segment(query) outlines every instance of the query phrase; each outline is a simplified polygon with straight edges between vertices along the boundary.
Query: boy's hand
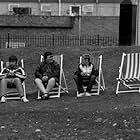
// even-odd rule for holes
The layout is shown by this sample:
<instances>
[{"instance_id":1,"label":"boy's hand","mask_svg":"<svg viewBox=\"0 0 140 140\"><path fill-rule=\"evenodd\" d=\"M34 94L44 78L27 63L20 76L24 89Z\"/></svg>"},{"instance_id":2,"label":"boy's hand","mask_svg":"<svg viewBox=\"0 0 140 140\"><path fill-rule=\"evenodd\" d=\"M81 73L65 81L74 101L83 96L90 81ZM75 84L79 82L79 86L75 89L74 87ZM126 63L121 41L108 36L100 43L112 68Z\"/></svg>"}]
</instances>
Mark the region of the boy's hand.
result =
<instances>
[{"instance_id":1,"label":"boy's hand","mask_svg":"<svg viewBox=\"0 0 140 140\"><path fill-rule=\"evenodd\" d=\"M86 73L85 72L81 72L82 77L83 76L86 76Z\"/></svg>"},{"instance_id":2,"label":"boy's hand","mask_svg":"<svg viewBox=\"0 0 140 140\"><path fill-rule=\"evenodd\" d=\"M10 76L14 76L16 74L14 72L10 72L9 74Z\"/></svg>"},{"instance_id":3,"label":"boy's hand","mask_svg":"<svg viewBox=\"0 0 140 140\"><path fill-rule=\"evenodd\" d=\"M44 82L48 80L48 76L43 76L42 79L43 83Z\"/></svg>"}]
</instances>

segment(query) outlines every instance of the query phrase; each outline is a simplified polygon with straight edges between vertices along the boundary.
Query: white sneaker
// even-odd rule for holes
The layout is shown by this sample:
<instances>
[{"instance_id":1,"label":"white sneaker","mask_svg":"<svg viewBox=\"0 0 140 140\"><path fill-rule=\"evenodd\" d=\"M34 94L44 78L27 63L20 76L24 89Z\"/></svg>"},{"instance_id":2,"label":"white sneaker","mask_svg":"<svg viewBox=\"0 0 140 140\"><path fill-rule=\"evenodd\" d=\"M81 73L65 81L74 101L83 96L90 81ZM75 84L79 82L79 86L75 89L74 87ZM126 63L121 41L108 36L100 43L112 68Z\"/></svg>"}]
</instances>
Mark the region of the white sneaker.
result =
<instances>
[{"instance_id":1,"label":"white sneaker","mask_svg":"<svg viewBox=\"0 0 140 140\"><path fill-rule=\"evenodd\" d=\"M1 98L1 102L0 100L1 103L5 103L6 101L6 99L3 95Z\"/></svg>"},{"instance_id":2,"label":"white sneaker","mask_svg":"<svg viewBox=\"0 0 140 140\"><path fill-rule=\"evenodd\" d=\"M85 95L85 93L79 93L77 90L77 97L81 97Z\"/></svg>"},{"instance_id":3,"label":"white sneaker","mask_svg":"<svg viewBox=\"0 0 140 140\"><path fill-rule=\"evenodd\" d=\"M25 102L29 102L29 100L25 97L23 96L21 99L21 101Z\"/></svg>"},{"instance_id":4,"label":"white sneaker","mask_svg":"<svg viewBox=\"0 0 140 140\"><path fill-rule=\"evenodd\" d=\"M87 93L86 91L85 96L91 96L91 95L88 91Z\"/></svg>"}]
</instances>

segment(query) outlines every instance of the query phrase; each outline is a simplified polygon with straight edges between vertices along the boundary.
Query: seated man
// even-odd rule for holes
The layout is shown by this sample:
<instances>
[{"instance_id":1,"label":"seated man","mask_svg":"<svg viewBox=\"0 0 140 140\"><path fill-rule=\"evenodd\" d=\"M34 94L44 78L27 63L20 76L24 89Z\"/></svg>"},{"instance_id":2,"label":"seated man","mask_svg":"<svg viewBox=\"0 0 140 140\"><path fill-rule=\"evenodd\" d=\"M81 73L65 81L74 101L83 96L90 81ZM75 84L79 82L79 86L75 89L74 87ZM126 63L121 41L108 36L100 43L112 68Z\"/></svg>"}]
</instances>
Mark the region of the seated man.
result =
<instances>
[{"instance_id":1,"label":"seated man","mask_svg":"<svg viewBox=\"0 0 140 140\"><path fill-rule=\"evenodd\" d=\"M26 76L23 72L25 71L20 67L18 67L18 61L16 56L13 55L9 57L9 65L2 70L0 76L1 92L2 96L1 97L1 102L5 102L6 100L5 98L6 94L6 90L8 86L13 87L13 85L15 86L17 90L20 95L22 101L24 102L28 102L27 98L25 97L24 96L24 92L22 84L23 81L25 80Z\"/></svg>"},{"instance_id":2,"label":"seated man","mask_svg":"<svg viewBox=\"0 0 140 140\"><path fill-rule=\"evenodd\" d=\"M35 72L35 82L37 86L42 93L41 97L43 98L41 99L48 99L49 97L49 93L54 87L59 80L60 71L60 67L58 63L53 60L53 56L51 52L46 52L44 55L44 61L42 62L41 63L37 68Z\"/></svg>"},{"instance_id":3,"label":"seated man","mask_svg":"<svg viewBox=\"0 0 140 140\"><path fill-rule=\"evenodd\" d=\"M82 57L83 59L81 64L79 64L78 69L75 73L74 79L76 83L79 94L78 98L79 97L80 97L84 95L86 96L90 96L91 89L94 84L96 84L96 81L95 80L98 75L98 71L96 70L95 70L94 66L91 62L90 59L90 55L87 54ZM83 85L87 86L85 94L84 92Z\"/></svg>"}]
</instances>

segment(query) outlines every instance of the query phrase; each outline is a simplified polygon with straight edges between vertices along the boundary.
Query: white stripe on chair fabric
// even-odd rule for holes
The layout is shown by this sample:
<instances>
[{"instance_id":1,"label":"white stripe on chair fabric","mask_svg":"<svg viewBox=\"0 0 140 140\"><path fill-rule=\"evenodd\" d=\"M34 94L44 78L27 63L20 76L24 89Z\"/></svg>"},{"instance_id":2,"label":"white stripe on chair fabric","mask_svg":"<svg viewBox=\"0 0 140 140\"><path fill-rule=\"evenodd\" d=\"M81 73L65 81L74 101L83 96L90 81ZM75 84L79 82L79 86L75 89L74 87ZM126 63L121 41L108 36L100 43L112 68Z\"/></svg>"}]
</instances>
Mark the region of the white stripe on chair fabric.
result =
<instances>
[{"instance_id":1,"label":"white stripe on chair fabric","mask_svg":"<svg viewBox=\"0 0 140 140\"><path fill-rule=\"evenodd\" d=\"M139 79L140 78L139 74L140 76L140 53L133 53L131 54L127 54L126 57L127 60L125 61L127 62L125 75L124 79L131 79L132 80L134 78Z\"/></svg>"}]
</instances>

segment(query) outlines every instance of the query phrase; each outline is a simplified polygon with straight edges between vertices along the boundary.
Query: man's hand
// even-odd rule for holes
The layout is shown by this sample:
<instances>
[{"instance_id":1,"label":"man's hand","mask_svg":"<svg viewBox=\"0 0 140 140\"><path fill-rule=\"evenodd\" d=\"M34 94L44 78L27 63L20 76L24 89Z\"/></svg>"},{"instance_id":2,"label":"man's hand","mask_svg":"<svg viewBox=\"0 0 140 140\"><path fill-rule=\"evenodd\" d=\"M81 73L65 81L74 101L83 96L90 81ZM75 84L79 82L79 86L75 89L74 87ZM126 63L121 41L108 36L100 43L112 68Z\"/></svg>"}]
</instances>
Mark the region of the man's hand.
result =
<instances>
[{"instance_id":1,"label":"man's hand","mask_svg":"<svg viewBox=\"0 0 140 140\"><path fill-rule=\"evenodd\" d=\"M42 79L43 82L46 82L48 80L48 76L43 76Z\"/></svg>"}]
</instances>

